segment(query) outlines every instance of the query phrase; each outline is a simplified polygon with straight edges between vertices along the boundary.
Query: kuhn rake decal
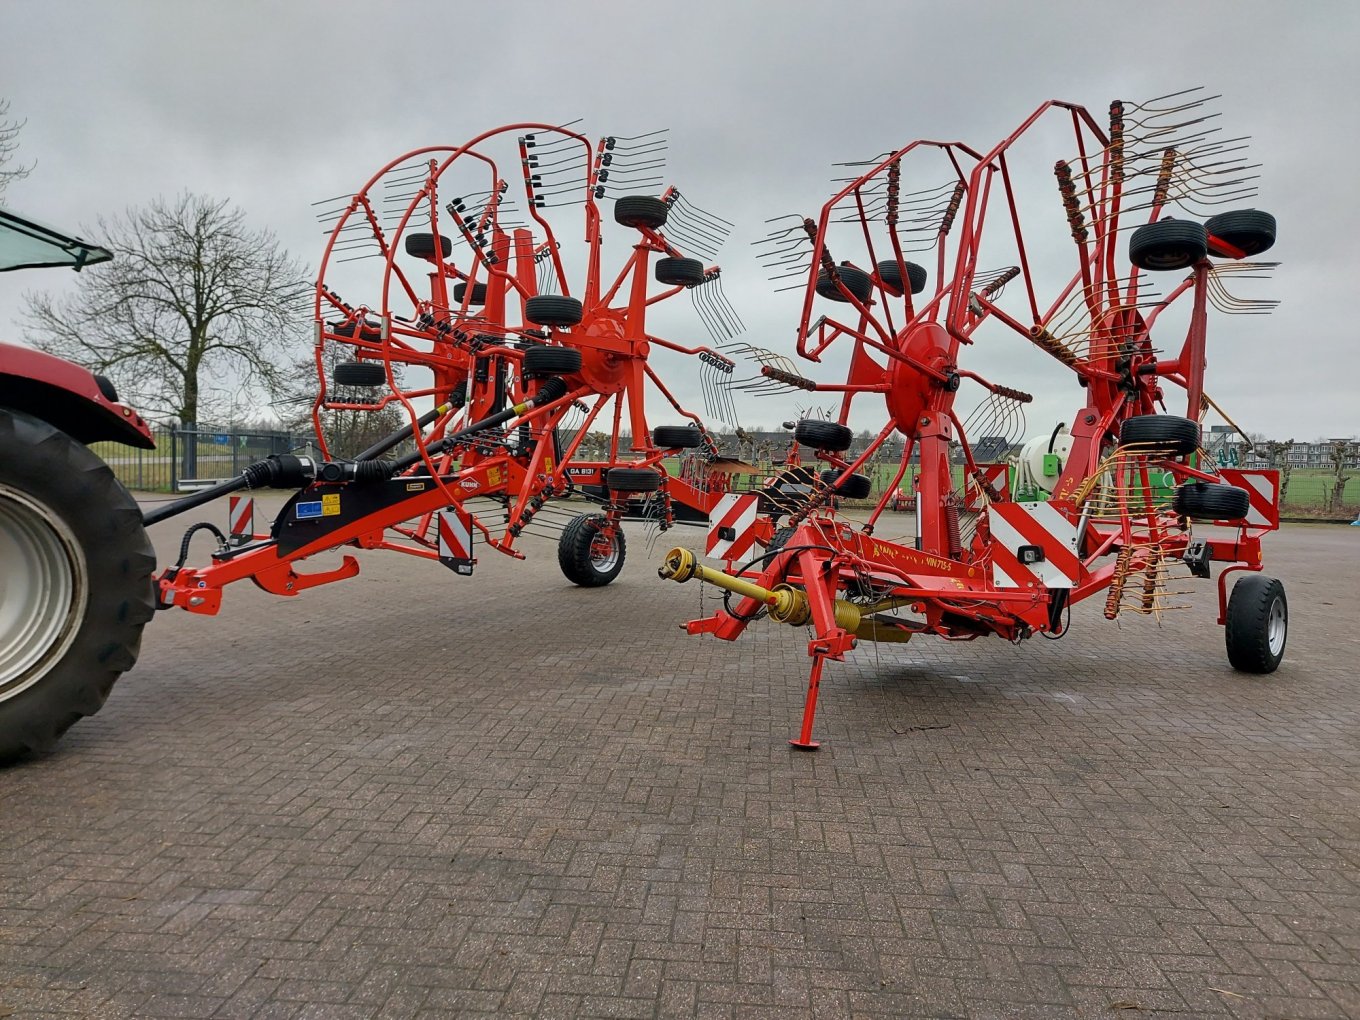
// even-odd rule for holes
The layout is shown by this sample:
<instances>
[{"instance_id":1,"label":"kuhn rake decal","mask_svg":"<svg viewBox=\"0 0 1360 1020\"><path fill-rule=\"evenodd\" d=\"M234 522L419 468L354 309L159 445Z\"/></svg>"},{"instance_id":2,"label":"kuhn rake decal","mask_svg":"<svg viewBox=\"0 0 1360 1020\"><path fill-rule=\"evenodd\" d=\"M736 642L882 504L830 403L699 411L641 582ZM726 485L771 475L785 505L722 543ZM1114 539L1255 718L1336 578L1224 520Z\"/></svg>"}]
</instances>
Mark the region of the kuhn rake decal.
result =
<instances>
[{"instance_id":1,"label":"kuhn rake decal","mask_svg":"<svg viewBox=\"0 0 1360 1020\"><path fill-rule=\"evenodd\" d=\"M982 153L960 143L917 141L855 167L817 218L776 220L762 249L776 282L804 291L796 352L814 364L834 345L850 347L845 383L822 383L773 352L754 352L762 378L745 386L840 394L839 422L801 420L797 438L829 465L824 488L792 513L766 553L742 567L711 568L680 547L667 554L660 576L683 582L696 577L731 592L720 611L686 627L732 641L760 616L809 628L810 679L796 747L811 750L819 683L827 660L841 659L860 641L902 641L928 633L948 639L1062 637L1073 603L1104 592L1106 617L1171 609L1193 576L1208 577L1211 560L1226 564L1217 577L1220 611L1232 665L1249 672L1272 672L1283 654L1288 611L1281 583L1261 575L1260 538L1279 522L1269 479L1223 475L1200 453L1208 309L1259 313L1270 306L1229 295L1226 280L1267 274L1273 264L1244 261L1272 247L1274 217L1250 208L1215 212L1254 194L1241 139L1222 139L1196 90L1144 104L1112 103L1104 125L1079 105L1046 102L998 145ZM1030 396L965 367L1010 333L1075 374L1085 397L1070 426L1029 445L1035 490L1023 503L982 455L984 443L1006 447L1019 437ZM902 443L901 461L863 525L834 513L834 492L871 487L862 470L889 440ZM916 541L892 542L874 534L915 458ZM851 457L850 408L869 396L882 400L885 423L864 451ZM1066 253L1035 242L1034 229L1066 221ZM1052 163L1047 185L1023 175L1038 148ZM1198 539L1190 522L1229 522L1230 534ZM1238 571L1252 571L1227 596L1225 578ZM1169 340L1175 313L1183 316L1183 338ZM1169 402L1185 415L1162 413Z\"/></svg>"},{"instance_id":2,"label":"kuhn rake decal","mask_svg":"<svg viewBox=\"0 0 1360 1020\"><path fill-rule=\"evenodd\" d=\"M146 515L152 523L226 492L269 486L297 490L268 533L245 545L222 545L207 567L173 566L159 580L162 605L216 613L225 584L245 578L280 596L352 576L360 569L351 555L330 571L302 572L301 563L314 554L346 545L395 551L442 561L460 573L472 573L472 541L520 558L516 540L534 528L558 538L562 572L583 587L610 583L626 555L621 521L641 514L668 528L677 516L702 519L723 495L696 478L670 477L662 459L687 450L702 458L717 451L698 414L684 407L657 367L666 357L696 362L708 414L735 417L727 390L735 362L712 346L680 344L660 336L651 323L661 304L686 292L716 345L730 341L741 325L721 291L720 268L710 262L732 226L700 209L673 187L660 189L665 134L592 140L570 128L525 123L485 132L462 146L419 148L381 167L358 192L317 206L329 233L315 290L315 358L320 384L312 412L322 459L275 457L250 467L241 477ZM392 414L405 423L359 452L332 450L326 422L332 414ZM594 492L602 505L597 513L567 512L557 500L579 488ZM655 401L690 424L650 427L647 406ZM603 434L604 447L586 449L587 438ZM356 288L368 288L368 301L348 300Z\"/></svg>"}]
</instances>

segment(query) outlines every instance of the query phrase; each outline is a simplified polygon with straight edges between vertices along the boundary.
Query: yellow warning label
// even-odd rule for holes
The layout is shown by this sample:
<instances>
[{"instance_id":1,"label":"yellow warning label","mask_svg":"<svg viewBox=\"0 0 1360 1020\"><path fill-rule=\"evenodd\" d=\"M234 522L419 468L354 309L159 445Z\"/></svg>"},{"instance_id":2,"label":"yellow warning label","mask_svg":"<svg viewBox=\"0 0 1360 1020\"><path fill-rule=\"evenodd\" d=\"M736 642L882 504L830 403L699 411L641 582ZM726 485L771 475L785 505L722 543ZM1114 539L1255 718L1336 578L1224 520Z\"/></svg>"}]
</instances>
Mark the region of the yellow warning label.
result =
<instances>
[{"instance_id":1,"label":"yellow warning label","mask_svg":"<svg viewBox=\"0 0 1360 1020\"><path fill-rule=\"evenodd\" d=\"M500 484L502 480L502 470L499 466L489 468L487 472L487 483L492 486Z\"/></svg>"},{"instance_id":2,"label":"yellow warning label","mask_svg":"<svg viewBox=\"0 0 1360 1020\"><path fill-rule=\"evenodd\" d=\"M341 514L340 496L337 492L330 494L326 494L322 496L322 516L332 516Z\"/></svg>"}]
</instances>

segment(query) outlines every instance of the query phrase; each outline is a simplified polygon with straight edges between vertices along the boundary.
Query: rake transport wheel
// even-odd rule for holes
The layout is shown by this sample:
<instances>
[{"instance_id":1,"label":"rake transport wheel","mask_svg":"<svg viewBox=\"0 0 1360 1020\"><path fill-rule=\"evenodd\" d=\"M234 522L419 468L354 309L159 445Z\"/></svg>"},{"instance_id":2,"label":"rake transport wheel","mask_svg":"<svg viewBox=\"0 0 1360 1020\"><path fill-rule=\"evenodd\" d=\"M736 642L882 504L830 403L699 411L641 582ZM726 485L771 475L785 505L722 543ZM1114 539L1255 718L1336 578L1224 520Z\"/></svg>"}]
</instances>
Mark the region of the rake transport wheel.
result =
<instances>
[{"instance_id":1,"label":"rake transport wheel","mask_svg":"<svg viewBox=\"0 0 1360 1020\"><path fill-rule=\"evenodd\" d=\"M1235 521L1245 518L1250 508L1249 494L1244 490L1228 484L1193 481L1178 487L1173 498L1173 509L1178 513L1194 519Z\"/></svg>"},{"instance_id":2,"label":"rake transport wheel","mask_svg":"<svg viewBox=\"0 0 1360 1020\"><path fill-rule=\"evenodd\" d=\"M902 279L900 267L896 260L885 260L877 263L876 267L880 280L888 286L900 291L902 290ZM912 294L917 294L924 290L928 279L928 274L925 268L908 260L905 264Z\"/></svg>"},{"instance_id":3,"label":"rake transport wheel","mask_svg":"<svg viewBox=\"0 0 1360 1020\"><path fill-rule=\"evenodd\" d=\"M816 449L834 452L841 452L849 448L853 440L853 432L847 426L819 419L800 419L795 426L794 437L799 444Z\"/></svg>"},{"instance_id":4,"label":"rake transport wheel","mask_svg":"<svg viewBox=\"0 0 1360 1020\"><path fill-rule=\"evenodd\" d=\"M525 301L525 318L534 324L555 327L567 327L579 324L583 317L583 307L581 301L575 298L555 295L534 295Z\"/></svg>"},{"instance_id":5,"label":"rake transport wheel","mask_svg":"<svg viewBox=\"0 0 1360 1020\"><path fill-rule=\"evenodd\" d=\"M655 492L659 489L663 480L659 472L650 468L633 468L617 467L607 470L605 477L605 485L610 491L637 493Z\"/></svg>"},{"instance_id":6,"label":"rake transport wheel","mask_svg":"<svg viewBox=\"0 0 1360 1020\"><path fill-rule=\"evenodd\" d=\"M1150 271L1174 271L1188 268L1207 255L1209 249L1205 226L1191 221L1165 219L1160 221L1143 225L1134 231L1129 243L1129 261L1138 267Z\"/></svg>"},{"instance_id":7,"label":"rake transport wheel","mask_svg":"<svg viewBox=\"0 0 1360 1020\"><path fill-rule=\"evenodd\" d=\"M110 469L82 444L48 424L22 413L0 410L0 560L0 763L29 752L47 750L76 720L99 711L119 675L135 664L144 625L154 615L154 551L143 527L141 511Z\"/></svg>"},{"instance_id":8,"label":"rake transport wheel","mask_svg":"<svg viewBox=\"0 0 1360 1020\"><path fill-rule=\"evenodd\" d=\"M626 540L621 528L608 526L607 518L602 513L577 516L564 530L559 541L558 555L559 565L565 577L574 584L584 587L602 587L613 581L621 571L626 557Z\"/></svg>"},{"instance_id":9,"label":"rake transport wheel","mask_svg":"<svg viewBox=\"0 0 1360 1020\"><path fill-rule=\"evenodd\" d=\"M1194 453L1200 445L1201 433L1199 425L1191 420L1175 415L1143 415L1130 418L1123 422L1120 431L1120 445L1149 444L1172 451L1174 455L1182 456Z\"/></svg>"},{"instance_id":10,"label":"rake transport wheel","mask_svg":"<svg viewBox=\"0 0 1360 1020\"><path fill-rule=\"evenodd\" d=\"M627 227L657 229L663 227L667 221L670 207L662 200L653 196L636 195L620 197L613 208L616 222Z\"/></svg>"},{"instance_id":11,"label":"rake transport wheel","mask_svg":"<svg viewBox=\"0 0 1360 1020\"><path fill-rule=\"evenodd\" d=\"M700 447L704 441L698 429L687 426L655 426L652 436L654 445L660 449L690 449Z\"/></svg>"},{"instance_id":12,"label":"rake transport wheel","mask_svg":"<svg viewBox=\"0 0 1360 1020\"><path fill-rule=\"evenodd\" d=\"M1249 257L1262 253L1274 245L1276 238L1276 220L1272 214L1254 209L1245 209L1226 212L1210 217L1204 225L1209 237L1209 253L1222 257L1238 257L1215 244L1215 240L1225 242Z\"/></svg>"},{"instance_id":13,"label":"rake transport wheel","mask_svg":"<svg viewBox=\"0 0 1360 1020\"><path fill-rule=\"evenodd\" d=\"M854 500L867 499L872 490L872 482L870 478L864 475L856 473L848 476L841 482L834 486L834 492L838 496ZM821 480L830 487L842 473L835 468L826 470L821 473Z\"/></svg>"},{"instance_id":14,"label":"rake transport wheel","mask_svg":"<svg viewBox=\"0 0 1360 1020\"><path fill-rule=\"evenodd\" d=\"M471 289L471 295L467 302L471 305L484 305L486 302L488 289L486 283L475 283ZM453 300L461 304L468 295L468 283L460 282L453 287Z\"/></svg>"},{"instance_id":15,"label":"rake transport wheel","mask_svg":"<svg viewBox=\"0 0 1360 1020\"><path fill-rule=\"evenodd\" d=\"M868 302L872 292L872 284L869 275L856 267L848 265L837 266L837 274L842 285L861 303ZM816 291L819 295L837 301L845 302L849 300L825 268L819 272L816 285Z\"/></svg>"},{"instance_id":16,"label":"rake transport wheel","mask_svg":"<svg viewBox=\"0 0 1360 1020\"><path fill-rule=\"evenodd\" d=\"M1227 607L1225 637L1230 664L1239 671L1258 674L1267 674L1276 671L1283 657L1288 631L1288 606L1283 584L1278 580L1259 573L1247 573L1238 580L1231 593Z\"/></svg>"},{"instance_id":17,"label":"rake transport wheel","mask_svg":"<svg viewBox=\"0 0 1360 1020\"><path fill-rule=\"evenodd\" d=\"M430 259L435 257L435 240L433 235L429 233L411 233L406 236L405 243L405 251L413 257ZM449 238L440 236L439 241L439 249L442 258L447 259L452 255L452 243Z\"/></svg>"},{"instance_id":18,"label":"rake transport wheel","mask_svg":"<svg viewBox=\"0 0 1360 1020\"><path fill-rule=\"evenodd\" d=\"M386 370L382 364L375 362L343 362L336 364L333 373L334 383L338 386L349 386L372 387L385 385L387 381Z\"/></svg>"},{"instance_id":19,"label":"rake transport wheel","mask_svg":"<svg viewBox=\"0 0 1360 1020\"><path fill-rule=\"evenodd\" d=\"M525 374L539 376L569 374L580 371L582 364L582 356L580 350L574 348L558 347L534 346L525 351L523 365Z\"/></svg>"},{"instance_id":20,"label":"rake transport wheel","mask_svg":"<svg viewBox=\"0 0 1360 1020\"><path fill-rule=\"evenodd\" d=\"M705 273L703 263L695 258L667 257L658 260L655 266L654 275L657 281L668 286L695 286L705 282Z\"/></svg>"}]
</instances>

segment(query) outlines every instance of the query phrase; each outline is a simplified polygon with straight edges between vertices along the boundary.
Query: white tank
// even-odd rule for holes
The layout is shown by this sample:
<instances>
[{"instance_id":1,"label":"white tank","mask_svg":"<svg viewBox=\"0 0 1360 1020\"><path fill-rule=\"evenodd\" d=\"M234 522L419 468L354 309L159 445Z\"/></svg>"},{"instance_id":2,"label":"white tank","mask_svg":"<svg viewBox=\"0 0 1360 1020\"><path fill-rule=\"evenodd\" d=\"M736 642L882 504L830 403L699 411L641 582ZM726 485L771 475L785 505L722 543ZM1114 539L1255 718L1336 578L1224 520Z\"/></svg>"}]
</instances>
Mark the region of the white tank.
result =
<instances>
[{"instance_id":1,"label":"white tank","mask_svg":"<svg viewBox=\"0 0 1360 1020\"><path fill-rule=\"evenodd\" d=\"M1055 489L1074 441L1065 424L1061 424L1053 432L1033 437L1024 443L1015 459L1017 471L1017 489L1024 491L1039 489L1051 495Z\"/></svg>"}]
</instances>

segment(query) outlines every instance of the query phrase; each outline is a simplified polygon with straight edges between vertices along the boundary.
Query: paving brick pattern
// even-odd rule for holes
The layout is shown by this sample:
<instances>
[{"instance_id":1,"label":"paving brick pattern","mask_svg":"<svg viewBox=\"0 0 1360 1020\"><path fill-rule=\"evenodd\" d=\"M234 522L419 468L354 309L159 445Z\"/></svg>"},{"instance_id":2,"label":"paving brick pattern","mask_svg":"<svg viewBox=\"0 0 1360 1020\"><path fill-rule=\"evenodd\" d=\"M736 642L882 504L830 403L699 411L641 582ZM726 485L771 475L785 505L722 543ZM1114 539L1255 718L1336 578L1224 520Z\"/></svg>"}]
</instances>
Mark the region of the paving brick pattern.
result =
<instances>
[{"instance_id":1,"label":"paving brick pattern","mask_svg":"<svg viewBox=\"0 0 1360 1020\"><path fill-rule=\"evenodd\" d=\"M485 552L473 579L393 554L364 554L365 577L285 600L233 587L218 619L163 613L149 628L141 661L98 716L74 728L57 751L0 774L0 1017L414 1018L457 1017L1360 1017L1360 529L1291 527L1272 542L1267 559L1288 585L1294 619L1286 665L1272 678L1243 677L1227 667L1208 585L1186 612L1107 625L1094 601L1078 608L1070 637L1012 647L996 639L862 648L824 682L817 755L789 750L807 675L802 632L763 622L736 644L683 636L677 625L700 610L699 588L656 580L659 555L638 532L620 581L594 592L567 585L546 545L521 564ZM162 558L177 545L177 527L157 531Z\"/></svg>"}]
</instances>

